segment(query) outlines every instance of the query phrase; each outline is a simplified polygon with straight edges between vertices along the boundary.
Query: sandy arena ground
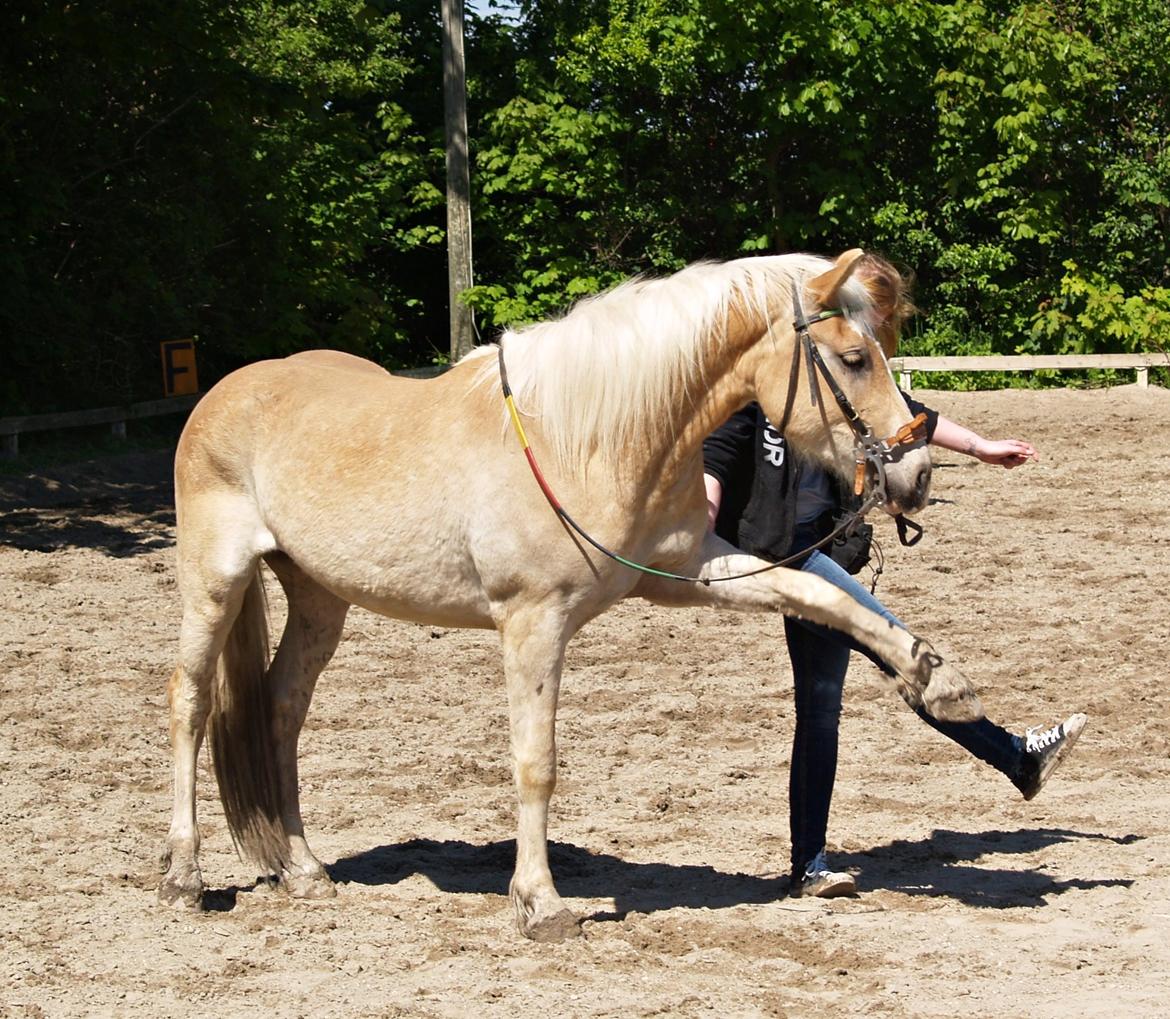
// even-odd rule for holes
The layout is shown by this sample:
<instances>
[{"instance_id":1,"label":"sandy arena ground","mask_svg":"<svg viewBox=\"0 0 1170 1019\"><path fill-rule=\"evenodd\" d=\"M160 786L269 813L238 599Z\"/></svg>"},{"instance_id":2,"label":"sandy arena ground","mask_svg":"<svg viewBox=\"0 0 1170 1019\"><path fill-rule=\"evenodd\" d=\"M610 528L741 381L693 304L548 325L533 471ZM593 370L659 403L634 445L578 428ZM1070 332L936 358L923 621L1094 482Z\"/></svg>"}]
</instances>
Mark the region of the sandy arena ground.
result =
<instances>
[{"instance_id":1,"label":"sandy arena ground","mask_svg":"<svg viewBox=\"0 0 1170 1019\"><path fill-rule=\"evenodd\" d=\"M990 717L1016 730L1084 709L1091 720L1078 748L1038 799L1026 804L1006 780L921 725L868 663L852 666L829 849L859 877L859 898L829 901L787 899L786 784L792 721L790 673L777 619L625 604L588 626L569 648L558 731L562 771L551 820L552 860L561 891L585 920L581 939L549 947L518 937L506 896L515 836L502 677L496 635L405 624L353 610L343 645L319 686L301 746L303 804L310 840L339 886L336 900L305 904L269 891L232 852L204 752L199 793L209 910L194 916L156 903L157 859L171 814L165 683L174 661L178 618L168 457L137 454L0 483L0 1016L604 1017L681 1016L1170 1016L1170 798L1166 687L1170 577L1170 391L1127 386L1111 390L919 395L986 434L1033 439L1044 460L1009 473L939 450L926 538L916 549L900 549L888 522L878 528L888 563L878 593L916 630L934 638L977 684Z\"/></svg>"}]
</instances>

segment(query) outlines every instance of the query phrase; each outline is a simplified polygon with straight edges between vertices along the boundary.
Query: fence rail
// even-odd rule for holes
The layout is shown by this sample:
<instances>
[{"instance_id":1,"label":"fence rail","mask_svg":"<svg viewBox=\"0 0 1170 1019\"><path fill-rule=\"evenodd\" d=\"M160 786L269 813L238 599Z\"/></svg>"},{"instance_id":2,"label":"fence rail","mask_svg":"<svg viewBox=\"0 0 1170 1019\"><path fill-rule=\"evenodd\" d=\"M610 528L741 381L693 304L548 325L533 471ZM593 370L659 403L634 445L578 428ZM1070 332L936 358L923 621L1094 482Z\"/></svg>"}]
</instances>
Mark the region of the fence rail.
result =
<instances>
[{"instance_id":1,"label":"fence rail","mask_svg":"<svg viewBox=\"0 0 1170 1019\"><path fill-rule=\"evenodd\" d=\"M198 393L118 406L35 415L0 417L0 458L11 459L19 455L19 436L26 433L110 424L112 433L119 438L126 438L126 422L188 411L194 407L204 394ZM416 378L430 378L442 373L443 369L439 365L391 372L392 374Z\"/></svg>"},{"instance_id":2,"label":"fence rail","mask_svg":"<svg viewBox=\"0 0 1170 1019\"><path fill-rule=\"evenodd\" d=\"M195 406L203 394L193 394L118 406L39 415L0 417L0 456L11 459L19 454L19 435L32 432L110 424L112 433L119 438L126 438L126 422L186 411Z\"/></svg>"},{"instance_id":3,"label":"fence rail","mask_svg":"<svg viewBox=\"0 0 1170 1019\"><path fill-rule=\"evenodd\" d=\"M890 360L891 369L898 376L900 386L905 390L911 389L913 372L964 372L997 371L1001 372L1047 370L1102 369L1135 370L1137 385L1147 387L1149 367L1170 367L1170 352L1140 352L1126 354L1064 355L998 355L976 356L895 357Z\"/></svg>"}]
</instances>

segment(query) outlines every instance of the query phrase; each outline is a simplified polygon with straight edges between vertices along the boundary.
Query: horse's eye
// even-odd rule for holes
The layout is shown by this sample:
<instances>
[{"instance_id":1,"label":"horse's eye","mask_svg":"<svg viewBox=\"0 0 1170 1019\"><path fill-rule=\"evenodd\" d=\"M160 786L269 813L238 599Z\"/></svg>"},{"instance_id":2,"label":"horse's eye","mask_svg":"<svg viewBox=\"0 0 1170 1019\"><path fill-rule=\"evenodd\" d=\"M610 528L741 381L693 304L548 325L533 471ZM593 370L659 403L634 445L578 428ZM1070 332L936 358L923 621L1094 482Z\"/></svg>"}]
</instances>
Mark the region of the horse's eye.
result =
<instances>
[{"instance_id":1,"label":"horse's eye","mask_svg":"<svg viewBox=\"0 0 1170 1019\"><path fill-rule=\"evenodd\" d=\"M860 368L864 366L865 362L864 354L860 351L856 350L851 350L841 354L841 359L846 366L852 368Z\"/></svg>"}]
</instances>

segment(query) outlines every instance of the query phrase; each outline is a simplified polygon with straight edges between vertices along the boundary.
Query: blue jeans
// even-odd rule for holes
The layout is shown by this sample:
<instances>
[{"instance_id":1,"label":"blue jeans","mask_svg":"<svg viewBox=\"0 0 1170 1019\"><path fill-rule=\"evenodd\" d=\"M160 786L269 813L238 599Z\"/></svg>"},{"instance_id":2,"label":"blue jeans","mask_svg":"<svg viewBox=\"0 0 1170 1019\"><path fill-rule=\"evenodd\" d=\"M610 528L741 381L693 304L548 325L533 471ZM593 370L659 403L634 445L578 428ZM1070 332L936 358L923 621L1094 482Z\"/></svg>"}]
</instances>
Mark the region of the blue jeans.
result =
<instances>
[{"instance_id":1,"label":"blue jeans","mask_svg":"<svg viewBox=\"0 0 1170 1019\"><path fill-rule=\"evenodd\" d=\"M793 875L802 874L807 863L824 847L838 755L838 729L845 677L851 649L862 653L889 675L894 670L872 651L840 632L818 624L785 617L785 634L793 670L796 719L790 773L789 796ZM1013 780L1020 774L1025 761L1024 740L985 719L971 723L939 722L920 708L915 711L929 725ZM846 592L858 602L901 628L906 627L860 583L823 552L813 551L799 568L823 578ZM792 548L806 548L820 537L812 527L800 527Z\"/></svg>"}]
</instances>

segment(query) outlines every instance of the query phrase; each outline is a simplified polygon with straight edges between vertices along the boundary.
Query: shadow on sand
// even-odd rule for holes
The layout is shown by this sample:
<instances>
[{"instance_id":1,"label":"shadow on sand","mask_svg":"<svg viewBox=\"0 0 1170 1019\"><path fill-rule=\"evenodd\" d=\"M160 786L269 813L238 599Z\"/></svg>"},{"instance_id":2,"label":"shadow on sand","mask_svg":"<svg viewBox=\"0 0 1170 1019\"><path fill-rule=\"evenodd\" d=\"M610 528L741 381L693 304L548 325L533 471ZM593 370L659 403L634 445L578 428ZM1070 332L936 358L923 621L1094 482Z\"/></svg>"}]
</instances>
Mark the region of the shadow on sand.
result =
<instances>
[{"instance_id":1,"label":"shadow on sand","mask_svg":"<svg viewBox=\"0 0 1170 1019\"><path fill-rule=\"evenodd\" d=\"M27 476L0 478L0 545L36 552L52 552L68 548L91 548L117 558L139 555L174 545L174 502L171 469L173 454L170 450L120 455L61 467L51 467Z\"/></svg>"},{"instance_id":2,"label":"shadow on sand","mask_svg":"<svg viewBox=\"0 0 1170 1019\"><path fill-rule=\"evenodd\" d=\"M1064 842L1095 840L1123 846L1143 840L1141 835L1116 836L1062 829L966 833L938 830L921 840L898 840L860 852L834 854L834 864L860 870L859 886L862 892L880 889L916 896L946 897L980 908L1034 907L1066 892L1111 886L1128 887L1133 881L1120 877L1058 880L1040 871L974 864L984 856L1024 855ZM710 866L628 862L610 854L595 852L565 843L550 843L550 862L560 893L571 898L614 898L615 911L592 914L592 920L621 920L631 912L648 913L679 908L722 908L775 901L787 895L788 877L726 873ZM506 896L515 856L515 843L510 840L478 845L456 840L417 839L374 849L339 860L327 869L334 881L372 886L392 885L420 873L443 892ZM209 908L231 909L239 888L210 893Z\"/></svg>"}]
</instances>

